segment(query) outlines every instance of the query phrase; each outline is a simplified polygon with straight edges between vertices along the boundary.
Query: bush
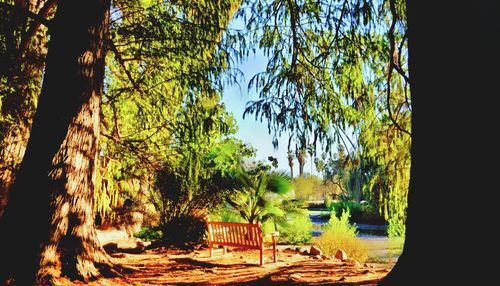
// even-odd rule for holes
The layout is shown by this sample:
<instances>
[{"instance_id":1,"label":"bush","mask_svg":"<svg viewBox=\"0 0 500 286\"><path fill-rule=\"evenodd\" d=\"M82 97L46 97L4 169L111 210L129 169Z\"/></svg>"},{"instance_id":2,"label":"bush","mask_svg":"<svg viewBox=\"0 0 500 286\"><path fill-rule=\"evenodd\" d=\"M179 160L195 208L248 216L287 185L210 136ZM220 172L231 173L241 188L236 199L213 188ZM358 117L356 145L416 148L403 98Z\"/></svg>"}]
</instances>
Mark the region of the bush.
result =
<instances>
[{"instance_id":1,"label":"bush","mask_svg":"<svg viewBox=\"0 0 500 286\"><path fill-rule=\"evenodd\" d=\"M357 202L351 201L340 201L331 204L330 210L334 212L336 216L340 216L343 211L349 210L351 216L350 219L351 222L363 223L380 224L385 224L385 220L383 216L379 214L377 207L372 203L366 203L362 204Z\"/></svg>"},{"instance_id":2,"label":"bush","mask_svg":"<svg viewBox=\"0 0 500 286\"><path fill-rule=\"evenodd\" d=\"M135 237L141 238L141 239L149 241L154 240L158 240L162 238L162 232L154 228L147 227L143 227L136 235L135 233Z\"/></svg>"},{"instance_id":3,"label":"bush","mask_svg":"<svg viewBox=\"0 0 500 286\"><path fill-rule=\"evenodd\" d=\"M357 230L355 226L349 224L349 220L350 214L348 210L343 212L339 218L332 212L329 222L324 226L322 235L313 239L313 243L321 249L325 255L330 256L334 255L339 250L344 250L348 257L360 262L364 262L368 256L367 246L360 239L356 237Z\"/></svg>"},{"instance_id":4,"label":"bush","mask_svg":"<svg viewBox=\"0 0 500 286\"><path fill-rule=\"evenodd\" d=\"M405 227L405 223L402 221L395 218L391 218L388 220L388 224L387 233L389 237L404 237L406 228Z\"/></svg>"},{"instance_id":5,"label":"bush","mask_svg":"<svg viewBox=\"0 0 500 286\"><path fill-rule=\"evenodd\" d=\"M191 215L185 215L173 218L172 220L162 226L163 237L162 238L166 244L176 246L176 247L190 249L195 245L203 243L206 239L206 224L204 219Z\"/></svg>"},{"instance_id":6,"label":"bush","mask_svg":"<svg viewBox=\"0 0 500 286\"><path fill-rule=\"evenodd\" d=\"M298 214L295 214L288 216L288 220L282 223L278 224L279 238L278 242L285 244L301 244L306 243L310 241L312 237L311 232L313 228L313 224L311 220L308 215Z\"/></svg>"}]
</instances>

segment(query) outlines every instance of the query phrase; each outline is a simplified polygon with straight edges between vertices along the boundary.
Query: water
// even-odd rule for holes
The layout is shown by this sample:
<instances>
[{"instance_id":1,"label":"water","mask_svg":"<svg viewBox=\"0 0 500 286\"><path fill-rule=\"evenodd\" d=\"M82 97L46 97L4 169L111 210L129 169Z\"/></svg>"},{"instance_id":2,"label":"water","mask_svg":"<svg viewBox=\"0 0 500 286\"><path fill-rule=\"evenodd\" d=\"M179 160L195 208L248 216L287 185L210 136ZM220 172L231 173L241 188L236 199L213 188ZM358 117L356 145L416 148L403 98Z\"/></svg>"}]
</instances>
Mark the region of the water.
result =
<instances>
[{"instance_id":1,"label":"water","mask_svg":"<svg viewBox=\"0 0 500 286\"><path fill-rule=\"evenodd\" d=\"M356 225L358 232L357 236L363 238L363 237L367 238L372 237L386 237L386 232L387 228L386 225L380 225L366 224L358 223L354 225ZM313 228L312 235L315 237L321 235L322 231L321 227L328 222L329 218L317 212L312 212L314 213L310 213L310 217L313 224Z\"/></svg>"}]
</instances>

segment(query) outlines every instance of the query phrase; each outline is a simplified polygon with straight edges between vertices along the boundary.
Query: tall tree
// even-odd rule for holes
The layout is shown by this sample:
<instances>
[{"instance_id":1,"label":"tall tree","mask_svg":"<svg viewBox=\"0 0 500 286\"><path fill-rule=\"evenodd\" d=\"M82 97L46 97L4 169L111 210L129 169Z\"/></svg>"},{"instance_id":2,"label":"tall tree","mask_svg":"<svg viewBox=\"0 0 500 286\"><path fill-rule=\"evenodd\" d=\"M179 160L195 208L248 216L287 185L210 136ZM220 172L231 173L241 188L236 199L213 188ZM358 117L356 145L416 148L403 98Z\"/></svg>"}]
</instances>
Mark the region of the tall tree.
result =
<instances>
[{"instance_id":1,"label":"tall tree","mask_svg":"<svg viewBox=\"0 0 500 286\"><path fill-rule=\"evenodd\" d=\"M99 130L99 114L100 100L103 88L105 51L104 46L107 33L110 0L94 0L90 1L60 1L51 28L51 37L43 85L27 148L11 192L9 203L0 222L2 233L16 233L22 237L30 237L25 241L19 240L17 236L4 236L0 238L2 267L0 274L1 282L12 277L17 285L31 285L35 283L45 285L53 283L52 279L57 273L58 259L60 263L62 275L88 280L99 275L98 268L105 265L110 266L109 260L97 240L94 225L93 199L95 168ZM63 106L58 111L53 110L58 106ZM11 257L19 258L12 262Z\"/></svg>"}]
</instances>

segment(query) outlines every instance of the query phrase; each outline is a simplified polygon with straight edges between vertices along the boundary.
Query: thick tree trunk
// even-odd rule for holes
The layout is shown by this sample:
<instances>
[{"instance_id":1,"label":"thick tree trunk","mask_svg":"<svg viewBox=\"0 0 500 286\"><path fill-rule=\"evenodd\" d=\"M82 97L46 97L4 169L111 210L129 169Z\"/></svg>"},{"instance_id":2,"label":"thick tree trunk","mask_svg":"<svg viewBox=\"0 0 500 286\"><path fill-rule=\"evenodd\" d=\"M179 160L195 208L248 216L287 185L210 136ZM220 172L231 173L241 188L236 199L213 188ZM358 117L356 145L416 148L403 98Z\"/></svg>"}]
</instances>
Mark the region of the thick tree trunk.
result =
<instances>
[{"instance_id":1,"label":"thick tree trunk","mask_svg":"<svg viewBox=\"0 0 500 286\"><path fill-rule=\"evenodd\" d=\"M0 269L0 282L12 277L17 285L47 285L51 283L51 278L59 273L57 269L60 261L62 275L87 280L99 275L96 266L109 265L109 261L97 239L94 227L93 199L95 171L99 129L99 111L104 75L104 44L107 30L110 0L89 0L85 1L60 1L53 24L46 71L38 107L24 157L12 188L8 204L0 221L0 232L16 235L0 236L0 264L7 266Z\"/></svg>"}]
</instances>

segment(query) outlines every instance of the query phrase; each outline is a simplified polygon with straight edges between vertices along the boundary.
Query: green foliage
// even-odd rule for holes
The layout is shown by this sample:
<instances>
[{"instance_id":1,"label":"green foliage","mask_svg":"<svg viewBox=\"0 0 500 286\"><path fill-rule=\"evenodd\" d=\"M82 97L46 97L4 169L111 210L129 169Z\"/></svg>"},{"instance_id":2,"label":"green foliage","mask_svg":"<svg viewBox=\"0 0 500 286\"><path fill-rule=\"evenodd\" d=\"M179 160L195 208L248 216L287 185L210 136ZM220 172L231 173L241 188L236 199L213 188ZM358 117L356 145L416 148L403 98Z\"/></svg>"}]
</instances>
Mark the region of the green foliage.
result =
<instances>
[{"instance_id":1,"label":"green foliage","mask_svg":"<svg viewBox=\"0 0 500 286\"><path fill-rule=\"evenodd\" d=\"M242 9L236 14L245 19L246 28L251 31L245 39L249 49L259 46L269 58L265 71L256 75L250 80L249 88L255 88L259 95L259 99L248 103L244 115L254 115L256 119L267 120L269 132L276 137L287 131L290 135L289 150L292 140L296 145L296 150L315 149L318 142L329 152L331 147L342 145L346 148L346 159L336 158L333 167L326 161L325 176L339 186L345 198L359 200L364 196L370 196L369 201L377 201L381 212L387 220L393 216L398 221L405 221L406 215L410 161L411 99L408 77L408 51L405 1L333 1L321 2L308 0L302 1L280 1L250 0L245 2L249 9Z\"/></svg>"},{"instance_id":2,"label":"green foliage","mask_svg":"<svg viewBox=\"0 0 500 286\"><path fill-rule=\"evenodd\" d=\"M355 226L349 224L349 218L350 216L349 211L343 211L339 218L332 212L329 222L323 226L323 233L318 237L313 239L313 243L319 247L327 257L335 254L337 250L344 250L349 258L362 262L366 260L368 256L367 246L358 238L356 236L357 231Z\"/></svg>"},{"instance_id":3,"label":"green foliage","mask_svg":"<svg viewBox=\"0 0 500 286\"><path fill-rule=\"evenodd\" d=\"M376 206L372 203L367 202L362 204L357 202L351 201L340 201L332 203L330 209L336 216L340 216L343 212L348 211L350 214L350 221L360 223L384 224L385 220L383 216L380 215Z\"/></svg>"},{"instance_id":4,"label":"green foliage","mask_svg":"<svg viewBox=\"0 0 500 286\"><path fill-rule=\"evenodd\" d=\"M221 208L211 213L210 212L209 219L212 221L234 222L241 222L241 223L245 222L243 218L239 215L229 210L224 206L221 207Z\"/></svg>"},{"instance_id":5,"label":"green foliage","mask_svg":"<svg viewBox=\"0 0 500 286\"><path fill-rule=\"evenodd\" d=\"M325 195L324 204L325 208L330 209L332 209L332 203L333 203L332 199L328 194L326 197Z\"/></svg>"},{"instance_id":6,"label":"green foliage","mask_svg":"<svg viewBox=\"0 0 500 286\"><path fill-rule=\"evenodd\" d=\"M314 175L306 175L304 176L299 176L293 179L293 183L295 195L296 199L315 200L322 200L328 196L338 193L336 186L329 181L323 181L318 177Z\"/></svg>"},{"instance_id":7,"label":"green foliage","mask_svg":"<svg viewBox=\"0 0 500 286\"><path fill-rule=\"evenodd\" d=\"M406 230L406 226L404 222L398 220L394 217L390 218L389 217L388 224L387 233L390 238L403 237L405 236Z\"/></svg>"},{"instance_id":8,"label":"green foliage","mask_svg":"<svg viewBox=\"0 0 500 286\"><path fill-rule=\"evenodd\" d=\"M282 207L283 200L286 199L292 189L290 179L284 173L272 172L268 173L266 169L258 168L247 170L240 168L237 173L237 177L239 180L239 185L231 195L226 199L233 212L238 213L246 222L253 223L258 221L263 222L269 219L274 219L277 217L283 217L285 213Z\"/></svg>"},{"instance_id":9,"label":"green foliage","mask_svg":"<svg viewBox=\"0 0 500 286\"><path fill-rule=\"evenodd\" d=\"M207 173L202 174L201 168L208 164L207 153L214 151L216 159L212 162L220 172L234 163L227 153L236 154L237 150L217 150L211 139L218 142L225 140L229 144L230 139L221 137L236 133L236 122L226 111L224 105L220 103L220 92L227 81L238 78L231 68L232 60L230 54L223 46L225 41L224 30L239 4L233 0L211 2L195 0L157 3L153 1L113 1L115 16L110 25L111 44L106 61L105 93L102 102L102 117L98 185L95 193L96 209L103 217L112 213L112 209L121 203L125 198L156 191L151 189L154 184L156 170L162 169L166 162L173 172L185 175L182 188L191 197L202 180L207 180ZM140 180L140 187L127 187L130 183ZM241 144L235 140L235 149ZM227 71L228 77L223 76Z\"/></svg>"},{"instance_id":10,"label":"green foliage","mask_svg":"<svg viewBox=\"0 0 500 286\"><path fill-rule=\"evenodd\" d=\"M313 229L313 225L309 215L305 214L295 214L287 215L286 220L277 224L277 228L279 233L279 242L283 244L302 244L310 242L312 236L311 232Z\"/></svg>"},{"instance_id":11,"label":"green foliage","mask_svg":"<svg viewBox=\"0 0 500 286\"><path fill-rule=\"evenodd\" d=\"M160 231L153 228L147 227L142 227L142 228L138 233L134 234L134 236L144 240L149 240L147 241L155 240L159 240L161 239L163 234Z\"/></svg>"}]
</instances>

